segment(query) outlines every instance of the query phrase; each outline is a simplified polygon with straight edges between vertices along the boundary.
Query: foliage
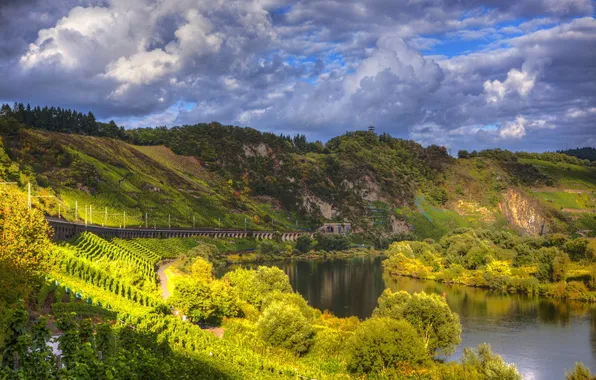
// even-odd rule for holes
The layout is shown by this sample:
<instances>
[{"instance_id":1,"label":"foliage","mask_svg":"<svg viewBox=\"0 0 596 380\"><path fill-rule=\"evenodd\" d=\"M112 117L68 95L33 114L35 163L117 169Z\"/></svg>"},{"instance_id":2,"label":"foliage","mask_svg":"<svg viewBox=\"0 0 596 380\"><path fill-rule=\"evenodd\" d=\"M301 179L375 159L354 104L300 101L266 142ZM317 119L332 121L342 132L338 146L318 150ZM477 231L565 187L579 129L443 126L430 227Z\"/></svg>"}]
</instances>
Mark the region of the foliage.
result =
<instances>
[{"instance_id":1,"label":"foliage","mask_svg":"<svg viewBox=\"0 0 596 380\"><path fill-rule=\"evenodd\" d=\"M315 236L315 249L325 251L340 251L348 249L350 245L350 241L346 236L339 234L328 234L317 233Z\"/></svg>"},{"instance_id":2,"label":"foliage","mask_svg":"<svg viewBox=\"0 0 596 380\"><path fill-rule=\"evenodd\" d=\"M300 236L299 236L296 242L295 249L301 253L305 253L309 252L312 247L313 241L313 239L308 235L302 235Z\"/></svg>"},{"instance_id":3,"label":"foliage","mask_svg":"<svg viewBox=\"0 0 596 380\"><path fill-rule=\"evenodd\" d=\"M218 280L214 281L206 281L204 277L198 277L193 271L193 277L188 279L184 278L177 280L173 295L168 299L168 303L181 313L189 317L192 322L206 322L219 324L224 317L236 317L239 313L239 309L237 305L237 300L231 288L227 282Z\"/></svg>"},{"instance_id":4,"label":"foliage","mask_svg":"<svg viewBox=\"0 0 596 380\"><path fill-rule=\"evenodd\" d=\"M458 364L454 362L442 367L438 367L435 374L435 378L442 380L457 380L461 379L472 380L522 380L521 376L516 370L515 366L505 363L501 357L493 353L489 344L480 344L476 350L465 348L464 353Z\"/></svg>"},{"instance_id":5,"label":"foliage","mask_svg":"<svg viewBox=\"0 0 596 380\"><path fill-rule=\"evenodd\" d=\"M506 364L500 356L493 353L489 344L480 344L476 350L467 348L465 348L461 361L463 367L470 367L475 369L480 375L480 379L501 380L521 380L521 376L517 371L514 365Z\"/></svg>"},{"instance_id":6,"label":"foliage","mask_svg":"<svg viewBox=\"0 0 596 380\"><path fill-rule=\"evenodd\" d=\"M561 251L555 247L548 248L544 247L538 251L538 263L536 277L543 282L555 282L563 280L565 277L569 263L569 258L567 253Z\"/></svg>"},{"instance_id":7,"label":"foliage","mask_svg":"<svg viewBox=\"0 0 596 380\"><path fill-rule=\"evenodd\" d=\"M59 378L94 379L129 378L160 379L191 378L195 379L228 378L237 376L232 370L219 368L205 356L187 355L175 352L169 345L158 339L157 334L144 329L140 330L131 326L113 327L109 324L96 325L90 320L77 318L76 314L62 316L57 323L63 334L58 338L58 346L62 352L60 360L51 353L50 334L44 318L39 319L30 327L27 322L30 316L22 309L18 312L21 317L15 320L9 345L0 366L0 373L10 379L50 379Z\"/></svg>"},{"instance_id":8,"label":"foliage","mask_svg":"<svg viewBox=\"0 0 596 380\"><path fill-rule=\"evenodd\" d=\"M347 367L349 371L360 374L365 373L378 372L385 369L407 367L420 364L427 359L426 351L423 343L416 331L407 321L388 318L373 317L361 323L348 343L349 347L349 357Z\"/></svg>"},{"instance_id":9,"label":"foliage","mask_svg":"<svg viewBox=\"0 0 596 380\"><path fill-rule=\"evenodd\" d=\"M460 342L461 327L458 315L450 311L445 299L435 294L417 293L411 295L404 291L393 293L390 289L386 289L378 299L378 306L373 313L373 317L389 317L397 320L404 319L414 327L421 338L425 348L430 356L441 354L447 355L453 353Z\"/></svg>"},{"instance_id":10,"label":"foliage","mask_svg":"<svg viewBox=\"0 0 596 380\"><path fill-rule=\"evenodd\" d=\"M584 147L582 148L570 149L563 151L559 151L556 153L561 153L569 156L573 156L579 158L577 159L583 160L596 161L596 148L592 147Z\"/></svg>"},{"instance_id":11,"label":"foliage","mask_svg":"<svg viewBox=\"0 0 596 380\"><path fill-rule=\"evenodd\" d=\"M442 238L437 245L423 242L409 241L393 243L385 253L388 257L383 264L389 274L495 289L505 292L516 292L587 301L596 300L596 289L591 248L592 240L583 238L571 238L562 234L551 234L540 237L523 237L510 232L463 228L453 231ZM571 254L575 261L569 259Z\"/></svg>"},{"instance_id":12,"label":"foliage","mask_svg":"<svg viewBox=\"0 0 596 380\"><path fill-rule=\"evenodd\" d=\"M270 293L276 291L284 293L291 293L292 289L288 278L281 269L274 267L268 267L260 266L256 271L239 268L227 273L224 277L230 284L240 299L258 307L266 296Z\"/></svg>"},{"instance_id":13,"label":"foliage","mask_svg":"<svg viewBox=\"0 0 596 380\"><path fill-rule=\"evenodd\" d=\"M264 341L273 346L286 348L300 355L305 353L309 350L313 343L314 332L313 328L297 306L277 301L269 305L264 311L257 324L259 335Z\"/></svg>"},{"instance_id":14,"label":"foliage","mask_svg":"<svg viewBox=\"0 0 596 380\"><path fill-rule=\"evenodd\" d=\"M42 283L41 278L47 266L47 259L49 255L49 243L50 229L39 210L27 210L27 197L18 191L9 188L0 193L0 327L0 349L5 336L6 322L11 314L11 310L20 298L26 299L34 286Z\"/></svg>"},{"instance_id":15,"label":"foliage","mask_svg":"<svg viewBox=\"0 0 596 380\"><path fill-rule=\"evenodd\" d=\"M210 262L206 260L199 256L194 262L191 267L191 272L194 279L207 283L211 282L213 279L213 266Z\"/></svg>"},{"instance_id":16,"label":"foliage","mask_svg":"<svg viewBox=\"0 0 596 380\"><path fill-rule=\"evenodd\" d=\"M572 371L566 373L565 376L565 380L589 380L594 379L589 368L587 368L583 363L577 362L579 363L576 363Z\"/></svg>"}]
</instances>

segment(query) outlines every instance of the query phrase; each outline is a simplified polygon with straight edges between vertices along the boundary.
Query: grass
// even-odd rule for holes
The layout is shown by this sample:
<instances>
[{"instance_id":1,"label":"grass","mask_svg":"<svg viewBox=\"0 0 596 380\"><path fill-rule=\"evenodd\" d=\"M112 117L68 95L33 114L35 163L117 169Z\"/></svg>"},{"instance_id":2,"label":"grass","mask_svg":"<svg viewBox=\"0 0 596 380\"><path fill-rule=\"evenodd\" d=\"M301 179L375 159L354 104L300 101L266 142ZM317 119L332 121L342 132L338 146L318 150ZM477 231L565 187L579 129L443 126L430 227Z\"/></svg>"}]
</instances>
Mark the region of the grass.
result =
<instances>
[{"instance_id":1,"label":"grass","mask_svg":"<svg viewBox=\"0 0 596 380\"><path fill-rule=\"evenodd\" d=\"M530 164L535 166L544 174L554 180L556 184L572 189L594 189L596 186L596 169L591 167L574 165L565 163L556 163L533 159L519 159L520 163Z\"/></svg>"},{"instance_id":2,"label":"grass","mask_svg":"<svg viewBox=\"0 0 596 380\"><path fill-rule=\"evenodd\" d=\"M589 194L581 193L555 192L534 192L535 196L560 208L577 209L589 209L595 207L593 200L590 198Z\"/></svg>"},{"instance_id":3,"label":"grass","mask_svg":"<svg viewBox=\"0 0 596 380\"><path fill-rule=\"evenodd\" d=\"M38 169L38 175L44 178L45 185L58 199L38 201L49 214L57 216L60 204L60 214L68 220L84 220L86 207L91 206L93 210L93 223L116 227L123 226L124 212L126 212L126 226L145 226L145 213L150 227L175 227L244 228L246 219L247 228L257 230L292 230L296 228L296 216L257 198L235 190L228 180L202 167L196 158L176 155L169 149L162 146L140 147L110 139L36 131L27 131L35 149L50 155L55 146L45 144L59 144L71 159L69 164L44 167L35 163L40 160L33 154L30 159ZM78 212L75 217L75 204L78 204ZM106 207L109 215L104 218ZM45 190L35 187L36 192Z\"/></svg>"}]
</instances>

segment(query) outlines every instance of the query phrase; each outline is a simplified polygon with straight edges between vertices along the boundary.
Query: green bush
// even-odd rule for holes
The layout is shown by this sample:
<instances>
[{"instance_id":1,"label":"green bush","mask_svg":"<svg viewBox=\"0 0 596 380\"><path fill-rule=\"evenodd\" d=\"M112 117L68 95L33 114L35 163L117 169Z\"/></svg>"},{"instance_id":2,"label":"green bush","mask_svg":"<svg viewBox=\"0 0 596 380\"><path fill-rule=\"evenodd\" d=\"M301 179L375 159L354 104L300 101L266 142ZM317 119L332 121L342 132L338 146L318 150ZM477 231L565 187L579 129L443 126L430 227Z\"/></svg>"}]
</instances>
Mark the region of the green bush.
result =
<instances>
[{"instance_id":1,"label":"green bush","mask_svg":"<svg viewBox=\"0 0 596 380\"><path fill-rule=\"evenodd\" d=\"M292 289L287 276L281 269L274 267L266 267L262 266L255 270L248 270L239 268L227 273L224 278L232 287L234 291L240 299L253 305L260 306L263 299L270 293L277 291L284 293L291 293Z\"/></svg>"},{"instance_id":2,"label":"green bush","mask_svg":"<svg viewBox=\"0 0 596 380\"><path fill-rule=\"evenodd\" d=\"M385 369L420 364L428 358L424 345L415 328L407 321L373 317L360 324L349 342L349 357L347 367L350 372L361 374L378 372Z\"/></svg>"},{"instance_id":3,"label":"green bush","mask_svg":"<svg viewBox=\"0 0 596 380\"><path fill-rule=\"evenodd\" d=\"M261 309L264 310L269 306L273 304L278 302L287 305L292 305L298 307L300 311L308 320L312 320L317 314L320 314L320 311L309 306L307 302L300 294L296 293L285 293L278 291L274 291L265 296L263 300L261 305Z\"/></svg>"},{"instance_id":4,"label":"green bush","mask_svg":"<svg viewBox=\"0 0 596 380\"><path fill-rule=\"evenodd\" d=\"M432 357L437 354L449 354L454 352L456 347L460 342L461 327L458 315L451 311L445 299L435 294L417 293L411 295L405 291L393 292L387 288L378 299L378 306L373 312L374 317L389 317L397 320L405 319L415 328L422 339L424 346Z\"/></svg>"},{"instance_id":5,"label":"green bush","mask_svg":"<svg viewBox=\"0 0 596 380\"><path fill-rule=\"evenodd\" d=\"M522 378L514 365L507 364L499 355L493 353L489 344L480 344L476 350L467 348L464 348L463 356L461 360L462 366L470 370L480 373L480 378L489 380L521 380Z\"/></svg>"},{"instance_id":6,"label":"green bush","mask_svg":"<svg viewBox=\"0 0 596 380\"><path fill-rule=\"evenodd\" d=\"M565 376L565 380L589 380L593 379L590 369L586 367L583 363L577 362L576 361L574 368L571 372L566 372Z\"/></svg>"},{"instance_id":7,"label":"green bush","mask_svg":"<svg viewBox=\"0 0 596 380\"><path fill-rule=\"evenodd\" d=\"M305 354L313 344L314 330L297 306L290 304L288 305L279 301L273 303L266 308L257 323L257 327L258 333L261 339L272 346L285 348L299 355Z\"/></svg>"},{"instance_id":8,"label":"green bush","mask_svg":"<svg viewBox=\"0 0 596 380\"><path fill-rule=\"evenodd\" d=\"M308 235L300 235L296 241L296 245L295 246L296 250L302 253L305 253L309 252L312 247L313 242L312 238Z\"/></svg>"},{"instance_id":9,"label":"green bush","mask_svg":"<svg viewBox=\"0 0 596 380\"><path fill-rule=\"evenodd\" d=\"M541 248L538 252L538 263L536 277L542 282L557 282L562 280L565 278L569 263L569 259L568 255L557 248L552 247L550 248Z\"/></svg>"},{"instance_id":10,"label":"green bush","mask_svg":"<svg viewBox=\"0 0 596 380\"><path fill-rule=\"evenodd\" d=\"M350 240L346 236L338 234L324 234L318 233L314 236L316 241L315 248L317 250L328 251L338 251L347 250L350 246Z\"/></svg>"}]
</instances>

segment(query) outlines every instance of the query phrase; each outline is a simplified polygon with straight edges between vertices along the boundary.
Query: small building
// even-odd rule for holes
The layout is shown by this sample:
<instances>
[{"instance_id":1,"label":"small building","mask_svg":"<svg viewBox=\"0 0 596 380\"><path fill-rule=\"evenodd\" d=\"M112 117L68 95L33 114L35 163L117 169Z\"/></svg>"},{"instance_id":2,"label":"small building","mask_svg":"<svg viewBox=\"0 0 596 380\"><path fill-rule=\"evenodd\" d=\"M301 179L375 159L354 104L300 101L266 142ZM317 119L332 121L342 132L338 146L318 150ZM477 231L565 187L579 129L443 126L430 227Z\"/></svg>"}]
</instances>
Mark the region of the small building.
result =
<instances>
[{"instance_id":1,"label":"small building","mask_svg":"<svg viewBox=\"0 0 596 380\"><path fill-rule=\"evenodd\" d=\"M351 223L341 223L337 222L339 223L325 223L320 227L319 227L318 231L327 234L341 234L346 235L350 234L351 230Z\"/></svg>"}]
</instances>

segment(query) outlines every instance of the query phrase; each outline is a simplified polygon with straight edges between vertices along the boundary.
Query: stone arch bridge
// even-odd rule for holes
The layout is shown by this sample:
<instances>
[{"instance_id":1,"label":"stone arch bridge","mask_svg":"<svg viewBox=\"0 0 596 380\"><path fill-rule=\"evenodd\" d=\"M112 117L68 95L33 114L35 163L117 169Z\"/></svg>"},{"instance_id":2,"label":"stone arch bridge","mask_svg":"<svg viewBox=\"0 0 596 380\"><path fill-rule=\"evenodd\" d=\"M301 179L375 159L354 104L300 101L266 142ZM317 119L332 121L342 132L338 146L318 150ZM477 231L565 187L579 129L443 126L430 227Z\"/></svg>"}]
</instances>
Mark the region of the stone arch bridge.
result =
<instances>
[{"instance_id":1,"label":"stone arch bridge","mask_svg":"<svg viewBox=\"0 0 596 380\"><path fill-rule=\"evenodd\" d=\"M199 236L217 238L245 238L252 237L259 240L274 239L277 233L272 231L238 230L196 229L171 229L149 228L122 228L104 227L96 225L87 225L69 222L63 219L47 217L46 219L54 231L53 239L57 241L66 241L70 240L78 234L87 231L108 239L116 237L122 239L145 238L198 237ZM297 232L278 232L282 241L295 241L300 235L314 235L310 232L299 231Z\"/></svg>"}]
</instances>

